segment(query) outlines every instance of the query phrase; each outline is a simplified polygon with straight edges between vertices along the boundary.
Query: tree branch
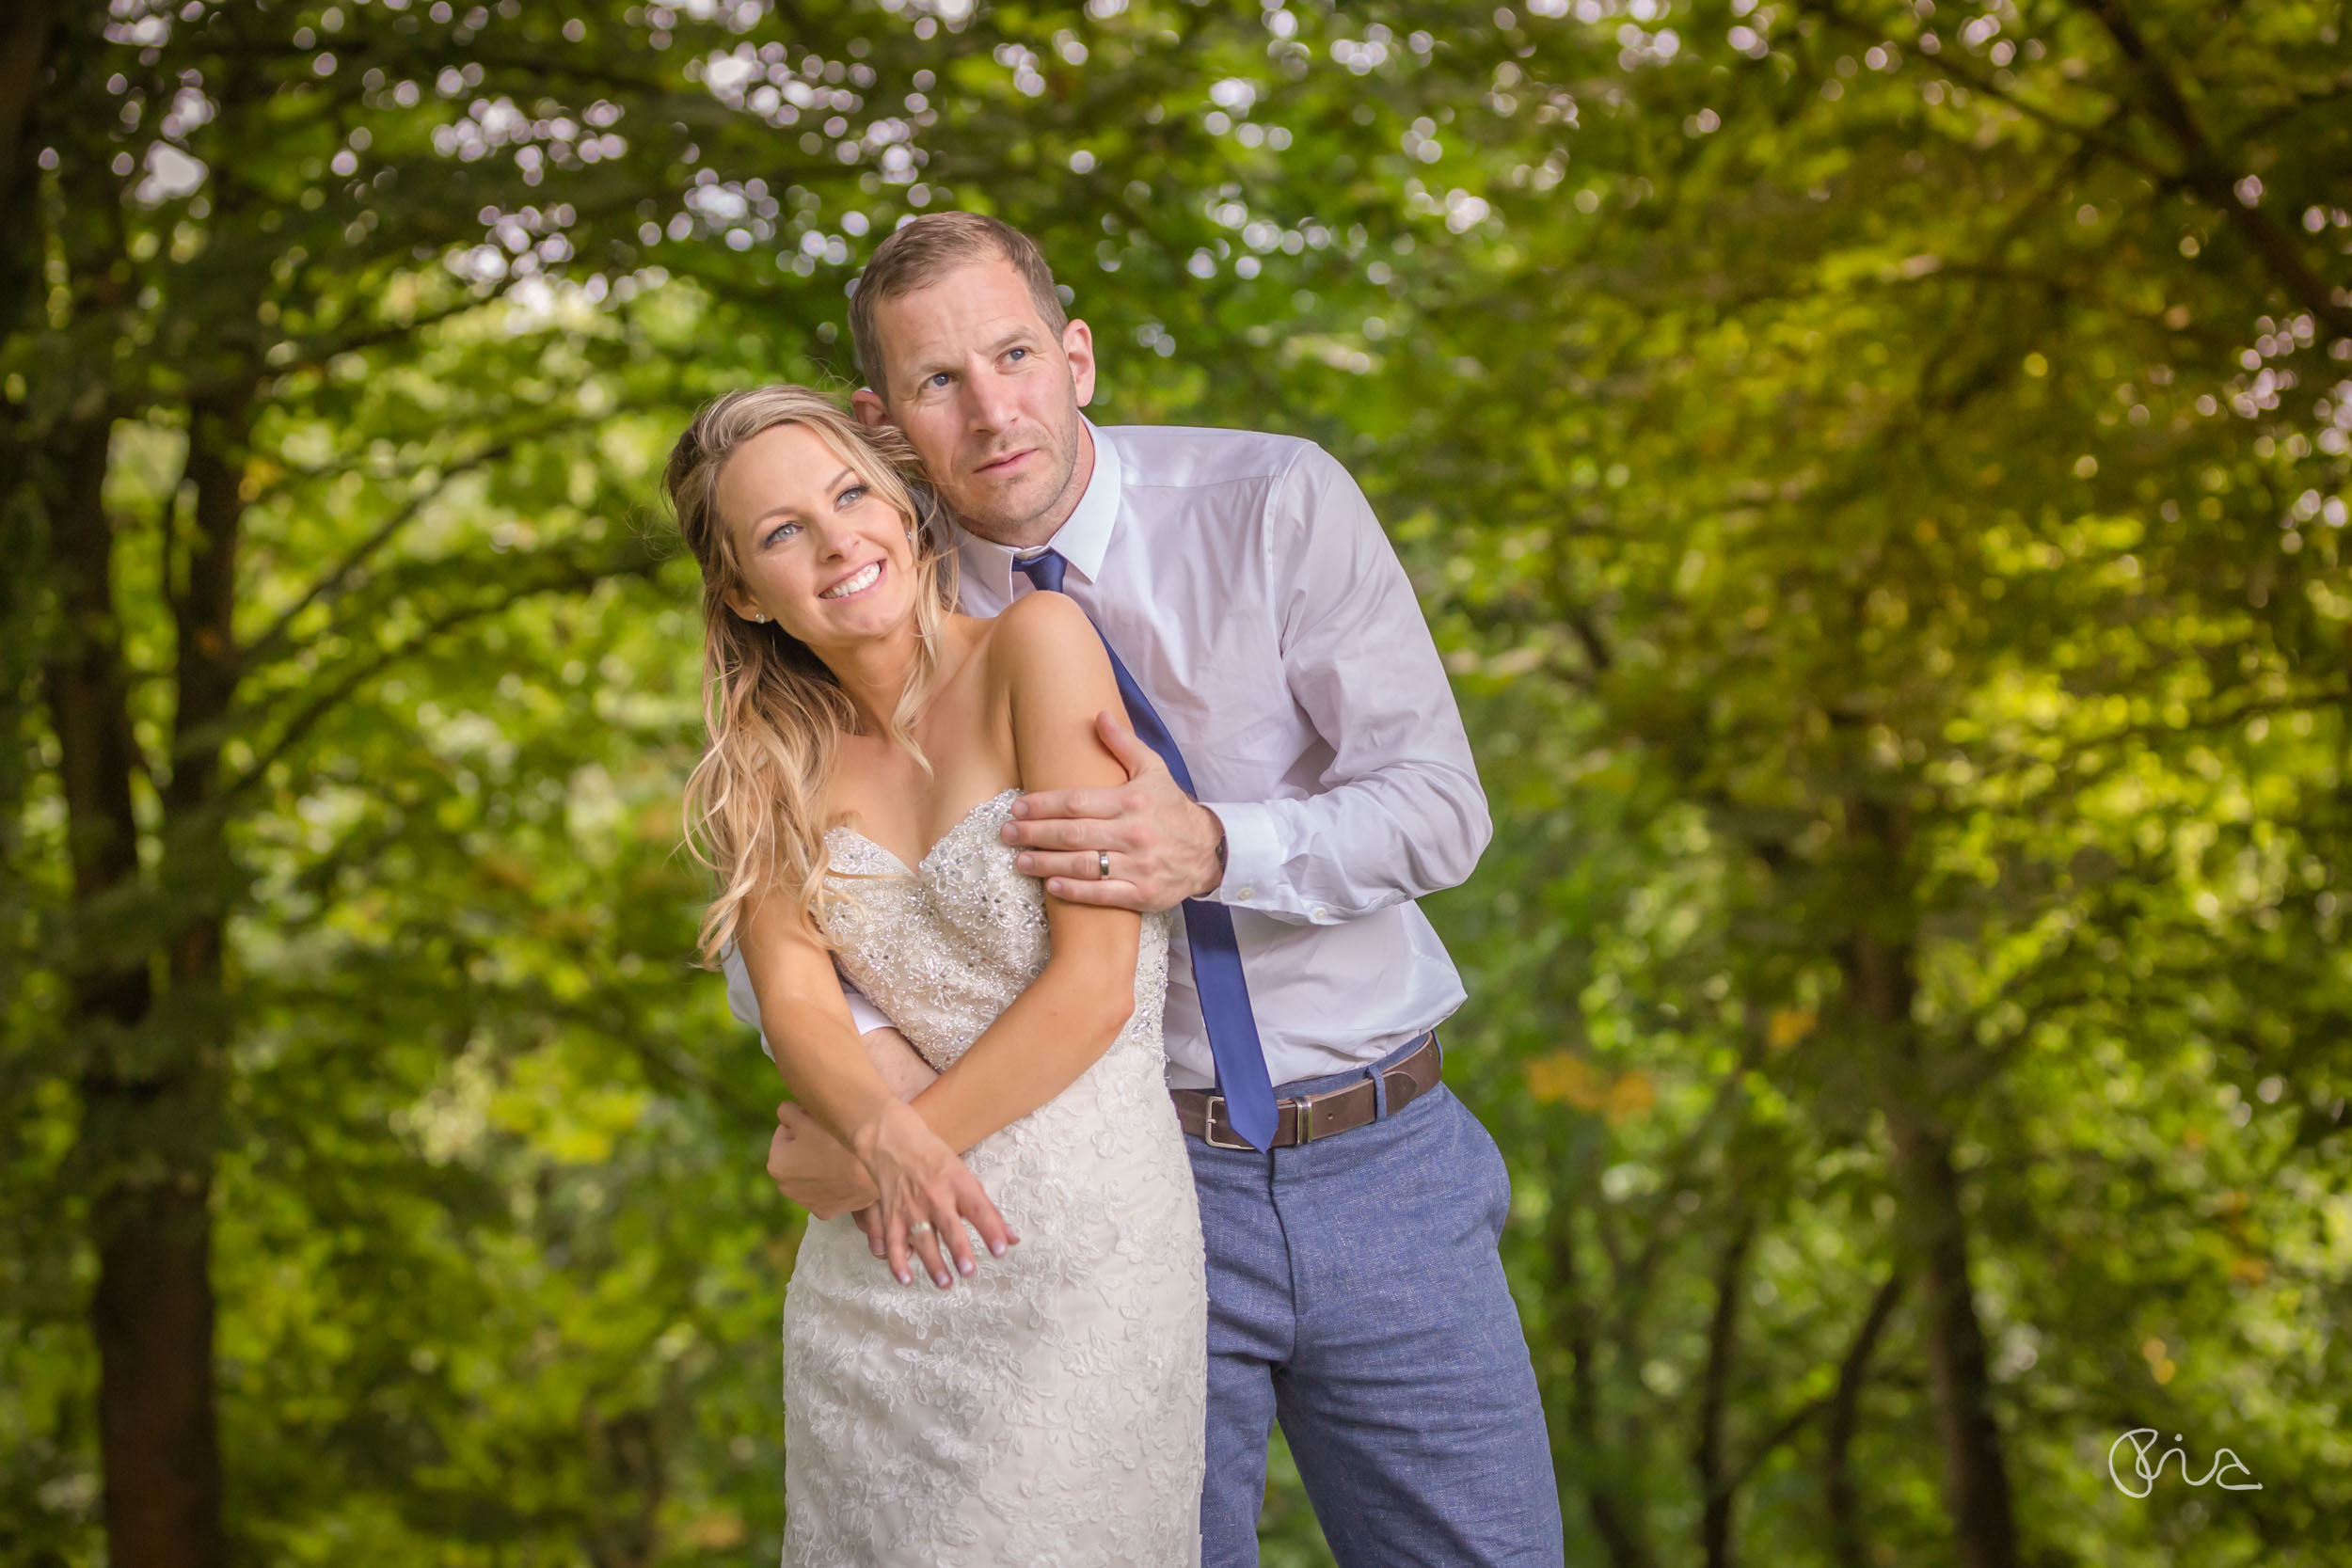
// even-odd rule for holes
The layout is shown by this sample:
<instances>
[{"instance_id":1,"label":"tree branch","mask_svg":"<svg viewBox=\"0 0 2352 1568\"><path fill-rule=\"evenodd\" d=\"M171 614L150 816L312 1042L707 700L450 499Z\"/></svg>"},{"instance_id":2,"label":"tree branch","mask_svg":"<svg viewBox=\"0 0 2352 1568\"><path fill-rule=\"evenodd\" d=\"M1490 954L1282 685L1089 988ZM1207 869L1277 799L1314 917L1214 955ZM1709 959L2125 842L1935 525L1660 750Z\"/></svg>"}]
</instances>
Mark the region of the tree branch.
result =
<instances>
[{"instance_id":1,"label":"tree branch","mask_svg":"<svg viewBox=\"0 0 2352 1568\"><path fill-rule=\"evenodd\" d=\"M483 602L459 607L428 621L421 630L398 645L353 667L290 719L272 745L222 791L219 800L225 803L257 787L276 763L287 755L310 730L361 687L457 626L499 612L522 600L547 594L575 592L614 578L649 575L660 562L642 556L633 562L594 563L562 572L543 581L519 585Z\"/></svg>"},{"instance_id":2,"label":"tree branch","mask_svg":"<svg viewBox=\"0 0 2352 1568\"><path fill-rule=\"evenodd\" d=\"M1559 1293L1570 1357L1567 1428L1580 1451L1577 1469L1594 1526L1613 1568L1650 1568L1653 1557L1641 1532L1638 1513L1628 1508L1606 1471L1610 1457L1602 1443L1594 1309L1581 1290L1576 1253L1572 1208L1557 1207L1547 1228L1547 1246Z\"/></svg>"},{"instance_id":3,"label":"tree branch","mask_svg":"<svg viewBox=\"0 0 2352 1568\"><path fill-rule=\"evenodd\" d=\"M1858 1517L1858 1502L1847 1461L1858 1422L1858 1402L1879 1339L1903 1290L1903 1276L1896 1270L1879 1288L1840 1364L1838 1380L1827 1406L1828 1422L1823 1446L1824 1497L1838 1568L1868 1568Z\"/></svg>"},{"instance_id":4,"label":"tree branch","mask_svg":"<svg viewBox=\"0 0 2352 1568\"><path fill-rule=\"evenodd\" d=\"M2180 87L2119 0L2070 0L2100 22L2139 77L2150 112L2177 145L2185 162L2181 179L2202 198L2225 213L2277 279L2298 302L2339 337L2352 337L2352 313L2312 267L2286 230L2261 209L2239 199L2230 165L2216 148Z\"/></svg>"},{"instance_id":5,"label":"tree branch","mask_svg":"<svg viewBox=\"0 0 2352 1568\"><path fill-rule=\"evenodd\" d=\"M1947 77L2059 133L2101 150L2162 182L2178 179L2101 126L2077 122L2006 88L1964 61L1943 53L1930 53L1916 47L1915 35L1907 51L1928 64L1921 68L1932 74ZM1890 29L1870 26L1828 0L1799 0L1799 10L1817 14L1843 32L1876 42L1892 37Z\"/></svg>"},{"instance_id":6,"label":"tree branch","mask_svg":"<svg viewBox=\"0 0 2352 1568\"><path fill-rule=\"evenodd\" d=\"M442 468L437 479L399 507L324 574L259 637L239 654L239 663L246 669L275 653L290 640L293 626L307 610L339 596L373 556L459 477L496 462L508 455L522 437L510 436Z\"/></svg>"},{"instance_id":7,"label":"tree branch","mask_svg":"<svg viewBox=\"0 0 2352 1568\"><path fill-rule=\"evenodd\" d=\"M1733 1568L1732 1519L1738 1481L1727 1473L1724 1426L1733 1360L1737 1344L1740 1287L1756 1225L1753 1211L1743 1206L1733 1234L1715 1272L1715 1302L1710 1317L1698 1408L1698 1427L1693 1457L1702 1497L1701 1544L1706 1568Z\"/></svg>"},{"instance_id":8,"label":"tree branch","mask_svg":"<svg viewBox=\"0 0 2352 1568\"><path fill-rule=\"evenodd\" d=\"M1709 1106L1662 1166L1658 1201L1646 1226L1642 1248L1629 1264L1620 1264L1620 1321L1628 1323L1644 1298L1672 1233L1664 1211L1683 1186L1715 1127L1745 1098L1745 1076L1761 1059L1763 1048L1760 1031L1751 1029L1742 1044L1740 1055L1719 1085Z\"/></svg>"}]
</instances>

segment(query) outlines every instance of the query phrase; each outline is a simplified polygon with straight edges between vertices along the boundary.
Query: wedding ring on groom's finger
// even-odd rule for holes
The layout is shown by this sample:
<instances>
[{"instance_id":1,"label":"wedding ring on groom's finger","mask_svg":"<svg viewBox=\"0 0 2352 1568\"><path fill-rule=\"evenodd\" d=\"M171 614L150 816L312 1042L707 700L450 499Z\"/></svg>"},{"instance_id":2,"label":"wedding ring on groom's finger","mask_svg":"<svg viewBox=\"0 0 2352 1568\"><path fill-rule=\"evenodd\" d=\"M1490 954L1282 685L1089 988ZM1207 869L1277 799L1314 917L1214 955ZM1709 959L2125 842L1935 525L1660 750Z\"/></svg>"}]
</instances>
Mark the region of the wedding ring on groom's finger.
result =
<instances>
[{"instance_id":1,"label":"wedding ring on groom's finger","mask_svg":"<svg viewBox=\"0 0 2352 1568\"><path fill-rule=\"evenodd\" d=\"M1109 854L1107 850L1098 850L1098 879L1109 879L1111 873Z\"/></svg>"}]
</instances>

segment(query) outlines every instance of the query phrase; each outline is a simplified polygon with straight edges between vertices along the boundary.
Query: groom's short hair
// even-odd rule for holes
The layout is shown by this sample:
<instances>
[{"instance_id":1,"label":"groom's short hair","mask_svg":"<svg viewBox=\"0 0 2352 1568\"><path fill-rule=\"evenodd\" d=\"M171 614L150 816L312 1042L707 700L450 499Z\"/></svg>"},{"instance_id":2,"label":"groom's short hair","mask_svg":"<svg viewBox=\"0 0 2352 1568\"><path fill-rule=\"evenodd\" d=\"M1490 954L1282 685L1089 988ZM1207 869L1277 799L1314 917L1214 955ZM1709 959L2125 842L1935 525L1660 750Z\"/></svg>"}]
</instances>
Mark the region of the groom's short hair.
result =
<instances>
[{"instance_id":1,"label":"groom's short hair","mask_svg":"<svg viewBox=\"0 0 2352 1568\"><path fill-rule=\"evenodd\" d=\"M1009 262L1023 280L1048 332L1057 340L1069 320L1051 271L1035 241L994 217L972 213L951 212L919 215L898 229L879 245L860 276L850 298L849 316L853 349L864 382L886 404L890 394L875 319L877 306L915 292L954 269L977 261L1001 259Z\"/></svg>"}]
</instances>

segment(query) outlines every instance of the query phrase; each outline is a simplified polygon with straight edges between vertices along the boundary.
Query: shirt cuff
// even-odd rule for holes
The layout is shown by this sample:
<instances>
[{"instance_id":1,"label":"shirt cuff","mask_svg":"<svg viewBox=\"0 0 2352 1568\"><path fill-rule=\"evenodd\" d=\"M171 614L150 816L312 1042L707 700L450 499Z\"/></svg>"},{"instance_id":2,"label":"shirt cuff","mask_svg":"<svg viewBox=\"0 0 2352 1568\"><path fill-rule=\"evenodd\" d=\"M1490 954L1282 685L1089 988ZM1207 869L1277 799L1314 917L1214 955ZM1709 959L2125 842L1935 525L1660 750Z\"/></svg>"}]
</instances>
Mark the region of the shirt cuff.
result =
<instances>
[{"instance_id":1,"label":"shirt cuff","mask_svg":"<svg viewBox=\"0 0 2352 1568\"><path fill-rule=\"evenodd\" d=\"M759 1032L761 1051L772 1060L774 1053L761 1027L757 1000L744 963L733 942L723 949L722 963L730 1012L740 1022ZM876 1029L894 1027L889 1020L847 979L840 981L855 1029L862 1035Z\"/></svg>"},{"instance_id":2,"label":"shirt cuff","mask_svg":"<svg viewBox=\"0 0 2352 1568\"><path fill-rule=\"evenodd\" d=\"M734 943L730 942L722 949L722 965L726 986L726 998L730 1012L739 1022L756 1030L760 1030L760 1020L755 993L749 978L747 968ZM760 1035L761 1049L772 1061L773 1053L762 1031Z\"/></svg>"},{"instance_id":3,"label":"shirt cuff","mask_svg":"<svg viewBox=\"0 0 2352 1568\"><path fill-rule=\"evenodd\" d=\"M1305 908L1278 880L1285 859L1273 812L1262 803L1200 803L1223 824L1227 851L1224 879L1211 896L1216 902L1295 919L1304 918L1316 924L1337 924L1337 918L1321 908Z\"/></svg>"},{"instance_id":4,"label":"shirt cuff","mask_svg":"<svg viewBox=\"0 0 2352 1568\"><path fill-rule=\"evenodd\" d=\"M845 979L842 985L845 999L848 1003L853 1025L860 1035L881 1029L896 1027L891 1021L854 986Z\"/></svg>"}]
</instances>

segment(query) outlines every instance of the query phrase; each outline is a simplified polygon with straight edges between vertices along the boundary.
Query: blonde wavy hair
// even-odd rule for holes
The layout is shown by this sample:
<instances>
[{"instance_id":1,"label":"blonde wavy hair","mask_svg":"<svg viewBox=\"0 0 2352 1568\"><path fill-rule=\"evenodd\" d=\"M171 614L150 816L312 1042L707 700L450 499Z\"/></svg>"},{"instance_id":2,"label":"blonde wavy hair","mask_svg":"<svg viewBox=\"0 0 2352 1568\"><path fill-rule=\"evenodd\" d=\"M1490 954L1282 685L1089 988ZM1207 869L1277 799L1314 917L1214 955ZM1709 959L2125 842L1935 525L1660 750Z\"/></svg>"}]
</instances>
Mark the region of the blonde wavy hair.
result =
<instances>
[{"instance_id":1,"label":"blonde wavy hair","mask_svg":"<svg viewBox=\"0 0 2352 1568\"><path fill-rule=\"evenodd\" d=\"M755 624L737 614L728 601L745 592L735 538L715 505L719 480L728 460L750 440L775 427L797 423L813 433L903 518L914 541L916 668L889 721L888 736L930 769L911 733L938 674L938 631L957 600L954 574L914 449L895 428L866 429L818 390L781 384L726 393L702 407L680 436L666 465L662 485L681 538L700 567L703 582L706 752L685 784L684 817L689 852L713 873L719 891L706 910L697 940L702 962L711 968L739 933L746 909L771 889L784 889L810 931L825 942L819 906L825 869L820 805L844 734L857 731L857 713L834 675L812 650L775 623Z\"/></svg>"}]
</instances>

